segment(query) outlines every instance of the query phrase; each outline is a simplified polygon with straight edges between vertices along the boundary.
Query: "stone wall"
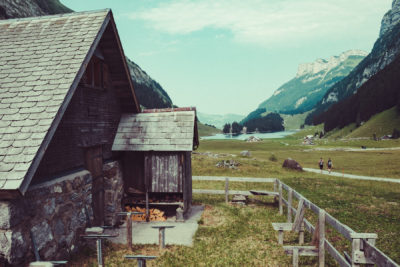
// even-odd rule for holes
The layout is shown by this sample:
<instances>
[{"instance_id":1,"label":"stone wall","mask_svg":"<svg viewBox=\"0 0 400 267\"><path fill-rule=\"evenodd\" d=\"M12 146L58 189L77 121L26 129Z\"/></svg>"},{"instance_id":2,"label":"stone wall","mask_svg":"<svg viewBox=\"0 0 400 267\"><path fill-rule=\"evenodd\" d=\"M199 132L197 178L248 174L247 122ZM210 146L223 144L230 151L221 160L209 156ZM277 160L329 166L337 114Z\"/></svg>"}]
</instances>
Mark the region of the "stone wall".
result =
<instances>
[{"instance_id":1,"label":"stone wall","mask_svg":"<svg viewBox=\"0 0 400 267\"><path fill-rule=\"evenodd\" d=\"M67 260L85 241L80 236L87 226L88 215L93 221L92 200L92 178L88 170L84 170L30 187L23 198L15 200L0 200L0 267L2 259L15 266L21 266L34 259L31 237L31 231L35 240L42 260ZM105 198L105 225L117 225L122 218L115 214L121 211L121 200L123 196L123 177L120 163L116 160L103 165Z\"/></svg>"},{"instance_id":2,"label":"stone wall","mask_svg":"<svg viewBox=\"0 0 400 267\"><path fill-rule=\"evenodd\" d=\"M104 164L103 169L104 174L105 204L105 225L109 225L113 226L118 225L122 217L115 214L122 211L121 202L123 195L124 191L123 182L123 177L121 165L118 161L114 161L109 163Z\"/></svg>"},{"instance_id":3,"label":"stone wall","mask_svg":"<svg viewBox=\"0 0 400 267\"><path fill-rule=\"evenodd\" d=\"M78 236L83 233L87 223L87 214L92 218L92 210L91 205L92 197L91 193L92 183L92 178L89 172L84 170L41 184L33 186L28 190L24 197L16 200L6 201L0 201L0 256L13 265L17 266L21 266L34 259L30 233L31 231L37 245L41 259L53 260L62 259L68 259L70 254L74 252L84 241Z\"/></svg>"}]
</instances>

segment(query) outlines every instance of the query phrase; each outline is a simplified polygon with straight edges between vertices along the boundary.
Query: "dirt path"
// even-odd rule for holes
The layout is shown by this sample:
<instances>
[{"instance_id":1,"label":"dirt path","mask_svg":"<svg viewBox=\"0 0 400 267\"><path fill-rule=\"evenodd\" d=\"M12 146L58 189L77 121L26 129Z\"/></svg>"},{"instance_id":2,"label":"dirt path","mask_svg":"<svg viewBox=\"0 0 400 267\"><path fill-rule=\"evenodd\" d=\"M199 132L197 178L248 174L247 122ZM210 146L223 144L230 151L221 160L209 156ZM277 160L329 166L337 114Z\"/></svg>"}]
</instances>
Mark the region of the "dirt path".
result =
<instances>
[{"instance_id":1,"label":"dirt path","mask_svg":"<svg viewBox=\"0 0 400 267\"><path fill-rule=\"evenodd\" d=\"M192 180L196 180L201 181L199 180L206 181L225 181L226 178L228 178L230 182L253 182L270 183L275 181L275 178L263 178L243 177L233 177L215 176L194 176L193 175Z\"/></svg>"},{"instance_id":2,"label":"dirt path","mask_svg":"<svg viewBox=\"0 0 400 267\"><path fill-rule=\"evenodd\" d=\"M379 181L396 183L400 183L400 179L389 178L383 177L377 177L365 176L349 174L336 172L331 172L329 175L329 172L325 170L321 174L334 176L352 179L364 180ZM319 169L305 168L302 169L305 171L317 173L321 173Z\"/></svg>"},{"instance_id":3,"label":"dirt path","mask_svg":"<svg viewBox=\"0 0 400 267\"><path fill-rule=\"evenodd\" d=\"M303 150L306 152L315 151L355 151L359 152L376 151L387 151L400 150L400 147L396 147L378 148L364 148L366 149L361 148L357 148L341 147L329 148L321 147L317 147L315 148L307 149Z\"/></svg>"}]
</instances>

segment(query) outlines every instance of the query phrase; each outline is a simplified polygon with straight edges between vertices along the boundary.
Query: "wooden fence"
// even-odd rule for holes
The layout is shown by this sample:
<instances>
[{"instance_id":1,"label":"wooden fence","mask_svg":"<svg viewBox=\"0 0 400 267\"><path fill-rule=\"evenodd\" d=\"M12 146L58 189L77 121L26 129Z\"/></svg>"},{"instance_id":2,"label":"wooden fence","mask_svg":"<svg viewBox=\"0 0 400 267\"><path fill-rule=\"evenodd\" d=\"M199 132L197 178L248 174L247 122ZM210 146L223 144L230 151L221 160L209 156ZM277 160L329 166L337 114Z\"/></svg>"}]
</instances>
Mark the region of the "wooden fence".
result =
<instances>
[{"instance_id":1,"label":"wooden fence","mask_svg":"<svg viewBox=\"0 0 400 267\"><path fill-rule=\"evenodd\" d=\"M316 246L318 250L319 266L325 266L325 252L328 252L340 266L345 267L371 266L386 267L400 267L396 263L381 251L375 247L375 241L378 235L374 233L357 233L349 227L338 220L293 189L278 179L267 178L263 182L274 182L274 191L278 192L279 212L283 216L283 206L287 206L287 222L292 223L293 216L296 216L297 210L293 206L293 199L295 198L304 203L304 207L315 213L318 217L319 242ZM334 247L332 243L325 238L325 225L328 224L338 231L342 235L352 243L352 250L350 254L346 253L343 255ZM229 190L227 186L230 180L241 182L246 182L245 179L218 177L217 181L226 181L226 189L220 193L227 195ZM302 218L302 227L313 235L316 229L306 218ZM216 176L207 178L206 176L198 177L193 176L194 180L216 180ZM287 200L283 195L283 190L287 190ZM255 179L262 179L260 178L250 178L249 182Z\"/></svg>"}]
</instances>

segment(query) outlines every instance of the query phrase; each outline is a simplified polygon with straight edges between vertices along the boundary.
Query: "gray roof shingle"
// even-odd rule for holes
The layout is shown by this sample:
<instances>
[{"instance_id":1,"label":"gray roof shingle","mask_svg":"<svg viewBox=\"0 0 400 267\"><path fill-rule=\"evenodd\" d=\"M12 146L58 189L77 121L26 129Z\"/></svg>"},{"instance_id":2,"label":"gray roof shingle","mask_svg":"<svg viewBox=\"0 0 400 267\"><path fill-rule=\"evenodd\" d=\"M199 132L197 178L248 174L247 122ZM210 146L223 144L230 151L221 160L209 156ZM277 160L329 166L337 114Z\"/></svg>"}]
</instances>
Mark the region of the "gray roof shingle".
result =
<instances>
[{"instance_id":1,"label":"gray roof shingle","mask_svg":"<svg viewBox=\"0 0 400 267\"><path fill-rule=\"evenodd\" d=\"M102 10L94 12L82 12L59 15L6 20L0 21L0 190L11 190L19 188L58 112L80 69L82 64L86 57L110 10Z\"/></svg>"},{"instance_id":2,"label":"gray roof shingle","mask_svg":"<svg viewBox=\"0 0 400 267\"><path fill-rule=\"evenodd\" d=\"M116 136L112 148L115 151L193 151L195 123L195 111L174 111L172 112L156 112L152 113L124 114L121 118Z\"/></svg>"}]
</instances>

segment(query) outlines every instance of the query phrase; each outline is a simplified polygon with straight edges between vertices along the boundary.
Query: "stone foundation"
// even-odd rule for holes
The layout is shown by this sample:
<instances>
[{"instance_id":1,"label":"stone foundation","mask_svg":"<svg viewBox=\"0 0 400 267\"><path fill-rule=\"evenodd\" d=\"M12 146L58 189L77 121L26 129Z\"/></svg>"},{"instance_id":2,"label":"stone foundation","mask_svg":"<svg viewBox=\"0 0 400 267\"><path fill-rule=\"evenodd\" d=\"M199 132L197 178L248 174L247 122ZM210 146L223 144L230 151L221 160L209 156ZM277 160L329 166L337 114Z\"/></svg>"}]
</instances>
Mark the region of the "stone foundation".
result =
<instances>
[{"instance_id":1,"label":"stone foundation","mask_svg":"<svg viewBox=\"0 0 400 267\"><path fill-rule=\"evenodd\" d=\"M31 232L35 240L42 260L49 260L66 259L78 248L82 241L79 235L83 233L86 226L87 218L85 211L85 206L89 216L92 216L91 200L92 177L88 171L82 171L31 187L21 199L6 201L0 201L0 254L7 262L13 265L21 266L34 259L31 237Z\"/></svg>"},{"instance_id":2,"label":"stone foundation","mask_svg":"<svg viewBox=\"0 0 400 267\"><path fill-rule=\"evenodd\" d=\"M122 211L121 201L123 196L124 191L123 182L123 176L120 163L118 161L114 161L109 163L104 164L103 168L104 178L104 184L105 208L105 225L113 226L118 225L123 217L116 215L117 213Z\"/></svg>"},{"instance_id":3,"label":"stone foundation","mask_svg":"<svg viewBox=\"0 0 400 267\"><path fill-rule=\"evenodd\" d=\"M86 169L51 181L30 187L25 196L15 200L0 200L0 267L2 260L14 266L23 266L34 260L31 232L34 238L42 260L68 260L71 254L84 244L85 240L81 236L87 226L87 219L93 220L92 199L92 176ZM121 217L116 216L117 212L121 211L121 201L123 194L123 178L119 162L115 161L103 165L104 176L105 204L105 225L117 225Z\"/></svg>"}]
</instances>

